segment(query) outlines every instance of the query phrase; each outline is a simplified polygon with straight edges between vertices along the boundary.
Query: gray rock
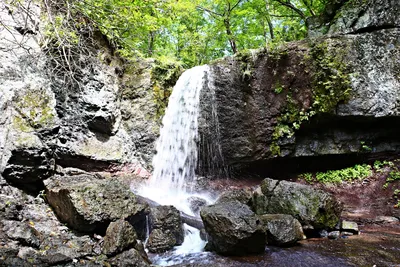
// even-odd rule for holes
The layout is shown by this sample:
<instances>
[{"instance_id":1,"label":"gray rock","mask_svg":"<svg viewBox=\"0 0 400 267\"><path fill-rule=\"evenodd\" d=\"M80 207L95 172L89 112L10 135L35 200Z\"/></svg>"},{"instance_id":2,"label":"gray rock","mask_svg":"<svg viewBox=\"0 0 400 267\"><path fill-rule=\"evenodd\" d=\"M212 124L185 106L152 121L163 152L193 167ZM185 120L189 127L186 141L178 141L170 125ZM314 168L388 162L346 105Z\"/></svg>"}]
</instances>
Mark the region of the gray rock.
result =
<instances>
[{"instance_id":1,"label":"gray rock","mask_svg":"<svg viewBox=\"0 0 400 267\"><path fill-rule=\"evenodd\" d=\"M171 206L158 206L150 209L150 214L149 218L150 226L150 234L148 240L147 247L149 251L158 253L166 251L174 247L174 246L182 244L184 239L184 233L182 225L182 220L179 211L175 207Z\"/></svg>"},{"instance_id":2,"label":"gray rock","mask_svg":"<svg viewBox=\"0 0 400 267\"><path fill-rule=\"evenodd\" d=\"M340 236L340 231L331 231L333 232L329 232L328 237L330 239L338 239Z\"/></svg>"},{"instance_id":3,"label":"gray rock","mask_svg":"<svg viewBox=\"0 0 400 267\"><path fill-rule=\"evenodd\" d=\"M139 253L139 252L134 249L130 249L130 250L124 252L112 258L107 261L111 266L122 267L146 267L150 266L149 262L143 259Z\"/></svg>"},{"instance_id":4,"label":"gray rock","mask_svg":"<svg viewBox=\"0 0 400 267\"><path fill-rule=\"evenodd\" d=\"M3 231L7 234L10 239L18 241L23 245L32 247L37 248L39 248L41 241L41 236L39 232L32 226L31 226L27 223L16 221L3 221Z\"/></svg>"},{"instance_id":5,"label":"gray rock","mask_svg":"<svg viewBox=\"0 0 400 267\"><path fill-rule=\"evenodd\" d=\"M277 214L267 214L259 216L261 221L264 226L264 230L266 234L267 241L269 245L284 246L289 246L294 244L298 241L303 239L304 234L300 222L292 217L291 215Z\"/></svg>"},{"instance_id":6,"label":"gray rock","mask_svg":"<svg viewBox=\"0 0 400 267\"><path fill-rule=\"evenodd\" d=\"M46 196L48 201L61 221L66 223L73 229L83 232L90 232L105 233L106 229L111 222L120 219L125 219L131 222L135 225L145 221L145 216L148 212L147 205L138 203L135 196L129 188L114 178L108 179L99 179L94 176L86 175L79 175L75 176L56 176L45 181L46 191Z\"/></svg>"},{"instance_id":7,"label":"gray rock","mask_svg":"<svg viewBox=\"0 0 400 267\"><path fill-rule=\"evenodd\" d=\"M302 225L309 228L320 229L333 228L339 220L342 208L339 202L331 195L321 190L315 189L311 186L285 181L280 181L267 178L262 183L260 187L254 192L253 208L257 214L288 214L299 220Z\"/></svg>"},{"instance_id":8,"label":"gray rock","mask_svg":"<svg viewBox=\"0 0 400 267\"><path fill-rule=\"evenodd\" d=\"M368 1L357 0L347 1L347 2L339 11L335 19L330 25L329 34L337 34L339 33L344 34L376 30L381 28L400 27L400 19L398 15L400 12L400 8L397 2L393 0L366 0Z\"/></svg>"},{"instance_id":9,"label":"gray rock","mask_svg":"<svg viewBox=\"0 0 400 267\"><path fill-rule=\"evenodd\" d=\"M218 198L216 202L216 203L220 203L232 201L236 200L246 205L250 205L252 200L252 193L250 189L234 189L236 190L231 190L223 192Z\"/></svg>"},{"instance_id":10,"label":"gray rock","mask_svg":"<svg viewBox=\"0 0 400 267\"><path fill-rule=\"evenodd\" d=\"M341 230L346 232L350 232L354 234L358 234L359 232L358 226L356 222L349 221L345 220L343 220L341 226Z\"/></svg>"},{"instance_id":11,"label":"gray rock","mask_svg":"<svg viewBox=\"0 0 400 267\"><path fill-rule=\"evenodd\" d=\"M260 253L264 251L266 241L265 234L260 227L260 222L256 215L252 212L248 206L236 201L231 201L204 207L200 214L209 238L208 241L207 248L215 251L220 254L229 255L242 255L254 253Z\"/></svg>"},{"instance_id":12,"label":"gray rock","mask_svg":"<svg viewBox=\"0 0 400 267\"><path fill-rule=\"evenodd\" d=\"M136 244L137 235L133 227L127 221L123 220L119 220L110 224L107 229L106 234L104 238L102 252L107 255L114 255L130 248L134 247Z\"/></svg>"},{"instance_id":13,"label":"gray rock","mask_svg":"<svg viewBox=\"0 0 400 267\"><path fill-rule=\"evenodd\" d=\"M374 220L374 222L379 223L399 223L400 221L398 218L390 216L377 216Z\"/></svg>"}]
</instances>

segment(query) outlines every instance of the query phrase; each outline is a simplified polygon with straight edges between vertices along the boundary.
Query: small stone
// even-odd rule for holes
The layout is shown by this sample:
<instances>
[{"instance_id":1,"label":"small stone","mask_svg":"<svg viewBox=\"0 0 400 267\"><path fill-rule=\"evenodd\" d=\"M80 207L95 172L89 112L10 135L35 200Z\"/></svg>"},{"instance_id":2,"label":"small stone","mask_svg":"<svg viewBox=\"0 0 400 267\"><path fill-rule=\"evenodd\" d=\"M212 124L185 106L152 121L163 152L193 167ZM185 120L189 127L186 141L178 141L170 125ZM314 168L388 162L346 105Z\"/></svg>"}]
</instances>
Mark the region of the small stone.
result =
<instances>
[{"instance_id":1,"label":"small stone","mask_svg":"<svg viewBox=\"0 0 400 267\"><path fill-rule=\"evenodd\" d=\"M324 230L321 230L318 232L319 236L319 237L324 238L328 237L328 231Z\"/></svg>"},{"instance_id":2,"label":"small stone","mask_svg":"<svg viewBox=\"0 0 400 267\"><path fill-rule=\"evenodd\" d=\"M355 235L351 232L348 232L344 231L345 232L341 232L341 236L352 236Z\"/></svg>"},{"instance_id":3,"label":"small stone","mask_svg":"<svg viewBox=\"0 0 400 267\"><path fill-rule=\"evenodd\" d=\"M377 216L374 221L376 223L399 223L399 219L395 217L389 216Z\"/></svg>"},{"instance_id":4,"label":"small stone","mask_svg":"<svg viewBox=\"0 0 400 267\"><path fill-rule=\"evenodd\" d=\"M329 239L338 239L340 236L340 231L333 231L329 233L328 236Z\"/></svg>"},{"instance_id":5,"label":"small stone","mask_svg":"<svg viewBox=\"0 0 400 267\"><path fill-rule=\"evenodd\" d=\"M357 223L350 221L343 220L342 223L341 230L347 232L351 232L358 235L359 231Z\"/></svg>"}]
</instances>

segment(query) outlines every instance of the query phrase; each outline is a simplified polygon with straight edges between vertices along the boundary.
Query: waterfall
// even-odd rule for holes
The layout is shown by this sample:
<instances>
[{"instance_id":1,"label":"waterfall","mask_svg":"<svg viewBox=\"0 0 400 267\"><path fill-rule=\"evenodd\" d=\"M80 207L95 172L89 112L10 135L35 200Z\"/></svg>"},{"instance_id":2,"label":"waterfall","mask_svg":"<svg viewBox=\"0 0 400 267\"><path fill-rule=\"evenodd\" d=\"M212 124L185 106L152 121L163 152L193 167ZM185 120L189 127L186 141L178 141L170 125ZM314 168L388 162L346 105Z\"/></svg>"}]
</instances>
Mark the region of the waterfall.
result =
<instances>
[{"instance_id":1,"label":"waterfall","mask_svg":"<svg viewBox=\"0 0 400 267\"><path fill-rule=\"evenodd\" d=\"M209 66L205 65L195 67L184 72L178 80L172 91L162 124L159 137L156 143L156 154L153 159L153 165L154 169L153 174L148 184L140 190L139 194L164 205L173 205L180 210L188 214L193 214L187 202L187 198L193 195L192 188L196 170L198 163L198 144L199 140L198 127L198 119L200 112L200 93L203 87L207 87L207 79L209 72Z\"/></svg>"},{"instance_id":2,"label":"waterfall","mask_svg":"<svg viewBox=\"0 0 400 267\"><path fill-rule=\"evenodd\" d=\"M189 191L186 185L191 183L195 175L195 171L197 164L198 121L200 92L205 84L208 67L205 65L192 68L184 72L176 84L169 99L169 103L163 120L159 138L156 144L157 153L153 160L153 164L154 170L152 180L153 185L161 186L166 190L171 190L177 193L184 191Z\"/></svg>"}]
</instances>

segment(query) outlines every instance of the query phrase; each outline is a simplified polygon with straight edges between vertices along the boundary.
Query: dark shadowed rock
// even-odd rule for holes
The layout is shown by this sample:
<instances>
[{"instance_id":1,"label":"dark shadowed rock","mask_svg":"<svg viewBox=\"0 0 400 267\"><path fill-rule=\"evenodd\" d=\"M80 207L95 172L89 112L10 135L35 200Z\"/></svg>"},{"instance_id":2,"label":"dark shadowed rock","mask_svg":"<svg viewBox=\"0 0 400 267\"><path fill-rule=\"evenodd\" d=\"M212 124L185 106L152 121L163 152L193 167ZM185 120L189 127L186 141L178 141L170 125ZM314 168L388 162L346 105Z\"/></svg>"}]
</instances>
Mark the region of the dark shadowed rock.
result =
<instances>
[{"instance_id":1,"label":"dark shadowed rock","mask_svg":"<svg viewBox=\"0 0 400 267\"><path fill-rule=\"evenodd\" d=\"M75 176L56 176L46 181L46 196L49 203L53 208L55 212L62 221L66 223L73 229L83 232L88 232L105 233L106 229L110 223L119 219L124 219L128 220L133 224L144 221L148 206L137 202L135 195L131 192L129 188L115 179L99 179L90 175L79 175Z\"/></svg>"},{"instance_id":2,"label":"dark shadowed rock","mask_svg":"<svg viewBox=\"0 0 400 267\"><path fill-rule=\"evenodd\" d=\"M171 206L159 206L150 209L150 214L149 218L150 224L150 233L147 245L149 251L158 253L159 252L163 252L183 243L184 237L184 233L182 225L182 220L179 211L175 207Z\"/></svg>"},{"instance_id":3,"label":"dark shadowed rock","mask_svg":"<svg viewBox=\"0 0 400 267\"><path fill-rule=\"evenodd\" d=\"M118 253L133 247L137 244L136 243L137 235L133 227L126 221L121 219L115 222L111 222L107 229L106 234L104 238L102 252L107 255L114 255Z\"/></svg>"},{"instance_id":4,"label":"dark shadowed rock","mask_svg":"<svg viewBox=\"0 0 400 267\"><path fill-rule=\"evenodd\" d=\"M248 206L236 201L232 201L217 204L205 207L201 210L201 217L204 223L205 229L209 238L207 248L221 254L232 255L243 255L253 253L260 253L264 251L265 245L265 235L260 226L260 222L256 215L252 212Z\"/></svg>"},{"instance_id":5,"label":"dark shadowed rock","mask_svg":"<svg viewBox=\"0 0 400 267\"><path fill-rule=\"evenodd\" d=\"M264 230L266 234L267 241L269 245L284 246L289 246L294 244L298 241L303 239L304 235L300 222L292 217L291 215L279 214L267 214L259 216L261 221L264 226Z\"/></svg>"},{"instance_id":6,"label":"dark shadowed rock","mask_svg":"<svg viewBox=\"0 0 400 267\"><path fill-rule=\"evenodd\" d=\"M255 212L258 214L288 214L299 220L302 225L308 228L317 229L334 228L339 220L342 208L339 202L331 195L321 190L315 189L311 186L285 181L280 181L267 178L262 183L260 187L255 191L253 203Z\"/></svg>"}]
</instances>

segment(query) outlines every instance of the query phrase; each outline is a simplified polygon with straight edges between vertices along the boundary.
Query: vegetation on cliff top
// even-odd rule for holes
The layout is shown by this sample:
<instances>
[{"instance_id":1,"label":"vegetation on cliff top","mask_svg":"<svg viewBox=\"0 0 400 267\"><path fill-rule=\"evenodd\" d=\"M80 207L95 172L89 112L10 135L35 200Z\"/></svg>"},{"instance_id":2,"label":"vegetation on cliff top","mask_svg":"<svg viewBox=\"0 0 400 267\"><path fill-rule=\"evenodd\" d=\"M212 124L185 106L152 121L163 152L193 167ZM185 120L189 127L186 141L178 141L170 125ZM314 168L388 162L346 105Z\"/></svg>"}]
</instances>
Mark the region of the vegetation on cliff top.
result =
<instances>
[{"instance_id":1,"label":"vegetation on cliff top","mask_svg":"<svg viewBox=\"0 0 400 267\"><path fill-rule=\"evenodd\" d=\"M82 28L89 24L95 25L111 42L121 55L128 58L137 56L148 57L168 56L184 62L186 67L203 64L217 58L232 54L248 49L263 47L274 42L289 41L301 39L306 36L308 24L308 18L323 14L331 1L325 0L221 0L214 1L206 0L167 0L163 1L153 0L142 0L129 2L121 0L64 0L60 1L42 0L47 8L65 9L64 13L50 18L54 29L50 28L46 31L76 45L81 41L78 36ZM75 18L74 25L65 23L69 17ZM8 0L15 4L19 2Z\"/></svg>"}]
</instances>

